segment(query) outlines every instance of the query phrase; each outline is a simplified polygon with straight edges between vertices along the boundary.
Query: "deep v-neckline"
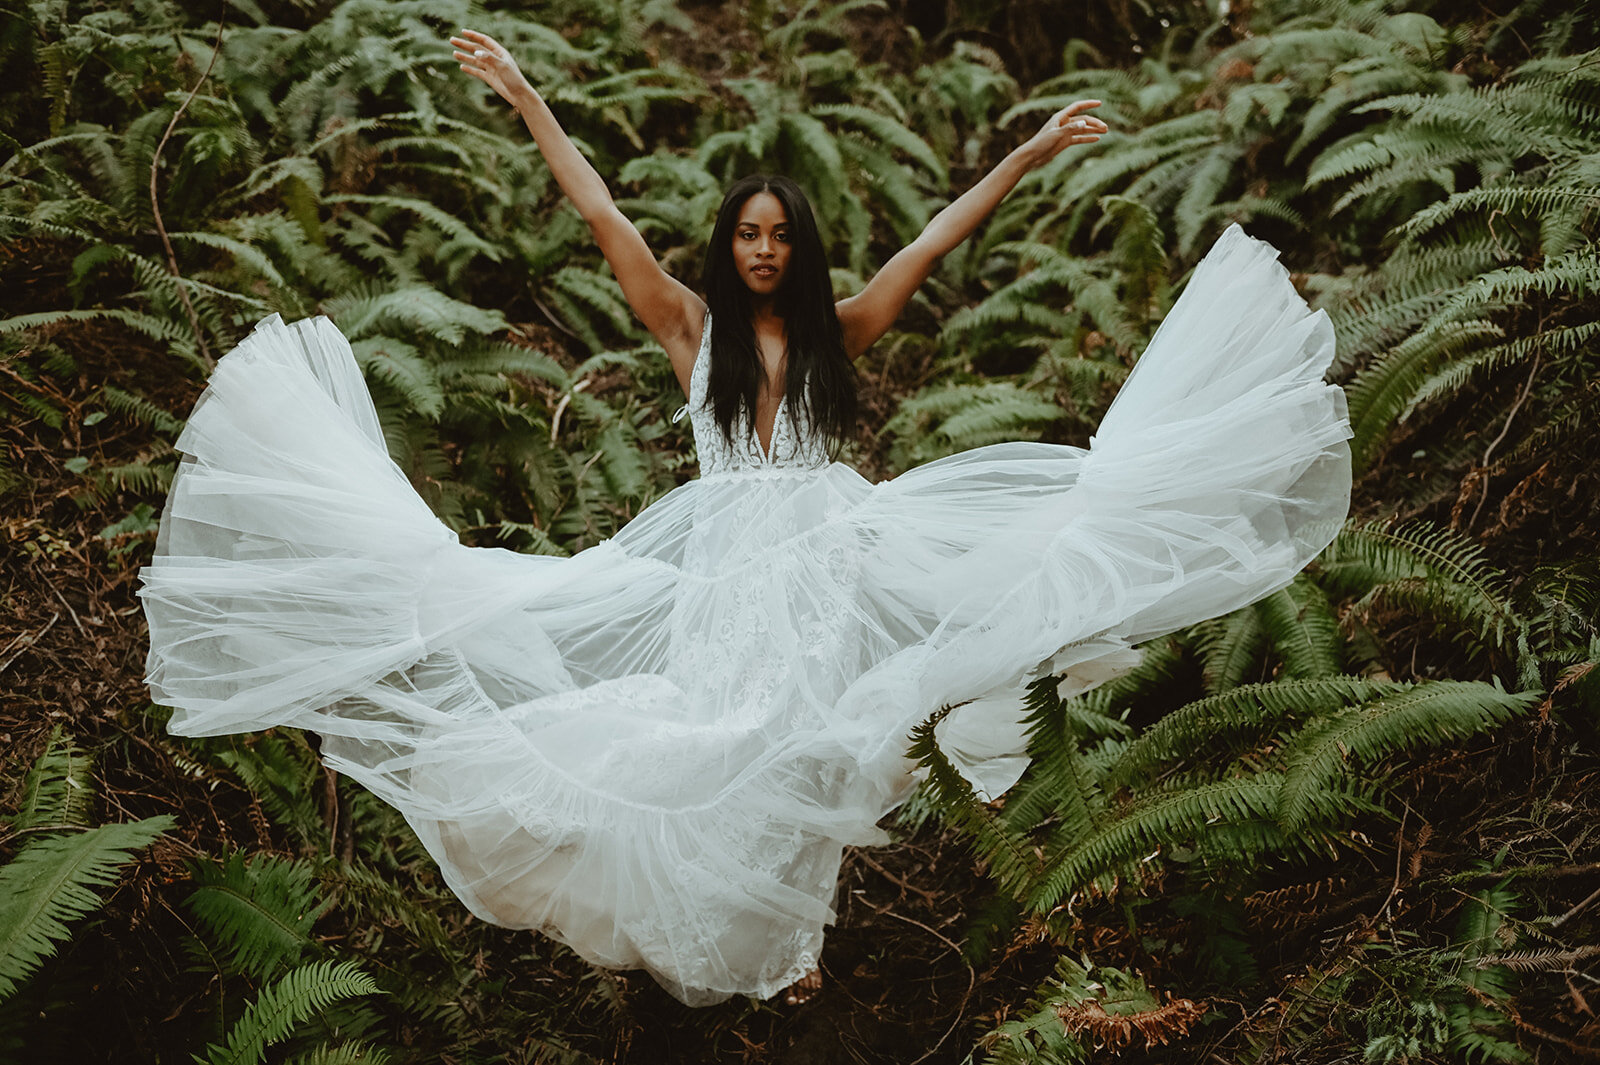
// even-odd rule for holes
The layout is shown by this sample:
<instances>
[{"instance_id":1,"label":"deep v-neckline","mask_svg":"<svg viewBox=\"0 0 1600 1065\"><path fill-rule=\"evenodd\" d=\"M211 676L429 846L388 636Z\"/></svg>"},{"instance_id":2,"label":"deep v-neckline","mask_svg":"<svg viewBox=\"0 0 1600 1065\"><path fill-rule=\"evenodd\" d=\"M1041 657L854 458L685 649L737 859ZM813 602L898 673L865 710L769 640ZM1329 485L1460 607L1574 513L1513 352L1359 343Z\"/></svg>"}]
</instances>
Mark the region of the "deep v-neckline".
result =
<instances>
[{"instance_id":1,"label":"deep v-neckline","mask_svg":"<svg viewBox=\"0 0 1600 1065\"><path fill-rule=\"evenodd\" d=\"M763 446L754 415L751 420L751 430L757 449L763 460L769 464L773 461L773 456L775 449L781 421L785 413L787 401L786 391L780 397L775 413L767 444Z\"/></svg>"}]
</instances>

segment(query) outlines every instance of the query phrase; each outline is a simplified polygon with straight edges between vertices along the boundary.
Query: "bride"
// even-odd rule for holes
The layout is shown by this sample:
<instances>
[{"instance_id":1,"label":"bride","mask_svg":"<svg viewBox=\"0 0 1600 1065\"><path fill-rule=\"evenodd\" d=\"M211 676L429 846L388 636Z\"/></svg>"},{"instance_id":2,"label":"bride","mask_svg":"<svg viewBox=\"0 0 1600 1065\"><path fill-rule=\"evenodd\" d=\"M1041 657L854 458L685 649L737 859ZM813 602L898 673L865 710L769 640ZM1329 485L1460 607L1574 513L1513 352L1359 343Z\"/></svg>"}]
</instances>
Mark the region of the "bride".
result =
<instances>
[{"instance_id":1,"label":"bride","mask_svg":"<svg viewBox=\"0 0 1600 1065\"><path fill-rule=\"evenodd\" d=\"M1245 605L1283 586L1330 541L1348 507L1350 475L1343 393L1321 380L1334 352L1329 320L1299 299L1272 249L1230 226L1207 255L1112 405L1090 449L1022 442L972 449L874 485L834 458L857 416L851 363L883 335L940 258L967 237L1029 170L1108 131L1086 99L1064 109L942 212L856 295L834 303L816 222L800 187L784 177L748 176L728 189L711 236L700 295L667 274L502 46L469 30L450 40L462 70L488 84L521 114L560 186L586 220L633 310L667 353L685 393L701 470L606 541L567 560L464 546L432 515L388 456L373 405L343 337L327 319L264 322L219 364L178 443L183 455L141 591L152 634L146 679L177 735L211 735L287 725L319 732L324 760L402 811L463 903L484 921L545 932L600 966L644 969L685 1003L813 993L843 847L883 842L877 823L915 783L904 749L912 727L943 708L939 745L983 795L999 796L1025 767L1020 687L1047 672L1080 691L1132 667L1136 643Z\"/></svg>"}]
</instances>

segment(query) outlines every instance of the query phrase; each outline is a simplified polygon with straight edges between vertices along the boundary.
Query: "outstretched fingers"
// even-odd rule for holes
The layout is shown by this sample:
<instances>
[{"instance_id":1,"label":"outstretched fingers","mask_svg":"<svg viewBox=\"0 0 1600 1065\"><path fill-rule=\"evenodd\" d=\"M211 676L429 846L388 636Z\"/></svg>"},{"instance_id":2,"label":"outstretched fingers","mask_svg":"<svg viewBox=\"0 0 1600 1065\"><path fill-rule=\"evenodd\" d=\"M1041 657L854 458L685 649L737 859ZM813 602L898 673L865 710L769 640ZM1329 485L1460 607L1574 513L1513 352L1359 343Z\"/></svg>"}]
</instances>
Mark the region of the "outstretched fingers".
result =
<instances>
[{"instance_id":1,"label":"outstretched fingers","mask_svg":"<svg viewBox=\"0 0 1600 1065\"><path fill-rule=\"evenodd\" d=\"M1095 144L1108 129L1106 123L1086 113L1101 104L1100 100L1078 100L1055 112L1024 147L1030 167L1041 166L1060 155L1069 146Z\"/></svg>"},{"instance_id":2,"label":"outstretched fingers","mask_svg":"<svg viewBox=\"0 0 1600 1065\"><path fill-rule=\"evenodd\" d=\"M1085 113L1101 104L1100 100L1081 100L1073 103L1057 112L1046 125L1046 131L1060 138L1059 147L1097 142L1101 134L1109 132L1109 127L1103 121Z\"/></svg>"},{"instance_id":3,"label":"outstretched fingers","mask_svg":"<svg viewBox=\"0 0 1600 1065\"><path fill-rule=\"evenodd\" d=\"M459 35L450 37L449 42L454 48L453 57L458 63L462 71L487 83L490 63L497 58L494 51L495 41L476 31L462 30Z\"/></svg>"},{"instance_id":4,"label":"outstretched fingers","mask_svg":"<svg viewBox=\"0 0 1600 1065\"><path fill-rule=\"evenodd\" d=\"M453 56L463 72L482 81L501 96L509 100L510 94L521 77L516 64L506 49L491 37L478 31L464 29L448 40L454 48Z\"/></svg>"}]
</instances>

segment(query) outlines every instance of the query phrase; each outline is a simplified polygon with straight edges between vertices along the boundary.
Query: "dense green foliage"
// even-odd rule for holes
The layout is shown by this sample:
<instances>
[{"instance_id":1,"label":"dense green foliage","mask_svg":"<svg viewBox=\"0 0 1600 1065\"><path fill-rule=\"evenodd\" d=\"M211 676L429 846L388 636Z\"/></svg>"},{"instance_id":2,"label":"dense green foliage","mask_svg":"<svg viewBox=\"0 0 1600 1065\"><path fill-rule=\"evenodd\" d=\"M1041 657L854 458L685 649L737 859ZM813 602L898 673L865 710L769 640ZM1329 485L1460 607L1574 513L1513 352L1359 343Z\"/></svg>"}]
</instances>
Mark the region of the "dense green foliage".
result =
<instances>
[{"instance_id":1,"label":"dense green foliage","mask_svg":"<svg viewBox=\"0 0 1600 1065\"><path fill-rule=\"evenodd\" d=\"M147 557L191 387L263 315L329 314L352 340L395 458L433 508L468 542L563 554L601 540L688 473L676 382L512 114L449 64L444 36L468 24L507 43L672 273L692 283L723 183L757 167L790 173L814 194L839 292L851 292L955 192L1067 100L1093 95L1116 133L1029 176L980 234L949 258L863 367L884 422L863 431L854 458L883 475L965 448L1016 438L1084 442L1201 254L1232 220L1280 246L1298 282L1334 319L1361 475L1354 520L1305 576L1262 602L1152 644L1133 675L1069 698L1049 679L1031 689L1030 772L1002 804L982 805L938 750L931 721L909 741L930 779L901 822L939 817L982 860L996 897L970 914L965 951L976 962L1028 941L1048 945L1048 976L1009 1019L981 1019L961 1053L992 1062L1087 1061L1093 1048L1245 1061L1527 1061L1517 1003L1533 973L1574 971L1581 940L1516 883L1552 851L1462 847L1414 887L1444 914L1410 927L1389 910L1403 877L1374 839L1404 839L1426 759L1489 750L1532 717L1572 757L1590 757L1600 692L1594 546L1547 521L1584 491L1583 446L1600 403L1600 42L1576 6L1526 0L1486 15L1428 1L1271 0L1241 13L1201 3L1167 5L1138 54L1073 40L1034 85L982 29L1001 17L985 3L949 4L947 33L868 61L861 29L898 16L877 2L759 4L730 17L661 0L561 1L487 11L463 1L232 2L223 28L175 0L32 0L0 11L0 180L2 420L57 444L74 506L107 512L95 564L118 573ZM540 939L521 948L516 972L485 973L486 931L461 914L398 813L326 776L300 733L178 743L162 735L163 710L141 704L118 721L200 792L238 795L256 842L200 834L180 818L101 816L92 754L58 733L21 763L0 875L0 1050L49 1039L48 1012L91 978L49 959L72 936L115 936L94 917L104 895L162 833L184 835L183 857L166 856L186 1028L170 1045L203 1061L590 1061L621 1004L617 984ZM1344 901L1379 916L1287 967L1245 931L1264 909L1306 906L1354 878L1382 882ZM1094 919L1136 930L1181 927L1190 939L1150 946L1185 998L1164 992L1127 957L1095 957ZM88 400L67 400L93 345L137 348L165 379L93 381ZM13 448L0 450L0 496L28 498L38 474ZM142 432L147 445L106 458L86 442L112 425ZM711 24L722 68L697 67L691 42ZM29 557L71 553L30 531Z\"/></svg>"}]
</instances>

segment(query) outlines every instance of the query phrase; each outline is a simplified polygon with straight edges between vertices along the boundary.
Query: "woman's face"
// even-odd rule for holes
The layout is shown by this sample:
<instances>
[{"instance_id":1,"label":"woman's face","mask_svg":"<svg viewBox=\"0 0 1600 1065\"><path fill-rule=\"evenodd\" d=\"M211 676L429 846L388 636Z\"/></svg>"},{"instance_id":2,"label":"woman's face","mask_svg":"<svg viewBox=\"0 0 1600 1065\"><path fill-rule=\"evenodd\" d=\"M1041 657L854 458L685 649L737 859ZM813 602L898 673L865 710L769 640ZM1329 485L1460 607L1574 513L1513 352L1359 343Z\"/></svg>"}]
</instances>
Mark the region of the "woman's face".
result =
<instances>
[{"instance_id":1,"label":"woman's face","mask_svg":"<svg viewBox=\"0 0 1600 1065\"><path fill-rule=\"evenodd\" d=\"M732 250L735 264L743 281L755 296L769 296L776 292L784 280L791 250L788 218L780 201L769 192L758 192L744 202L734 229Z\"/></svg>"}]
</instances>

